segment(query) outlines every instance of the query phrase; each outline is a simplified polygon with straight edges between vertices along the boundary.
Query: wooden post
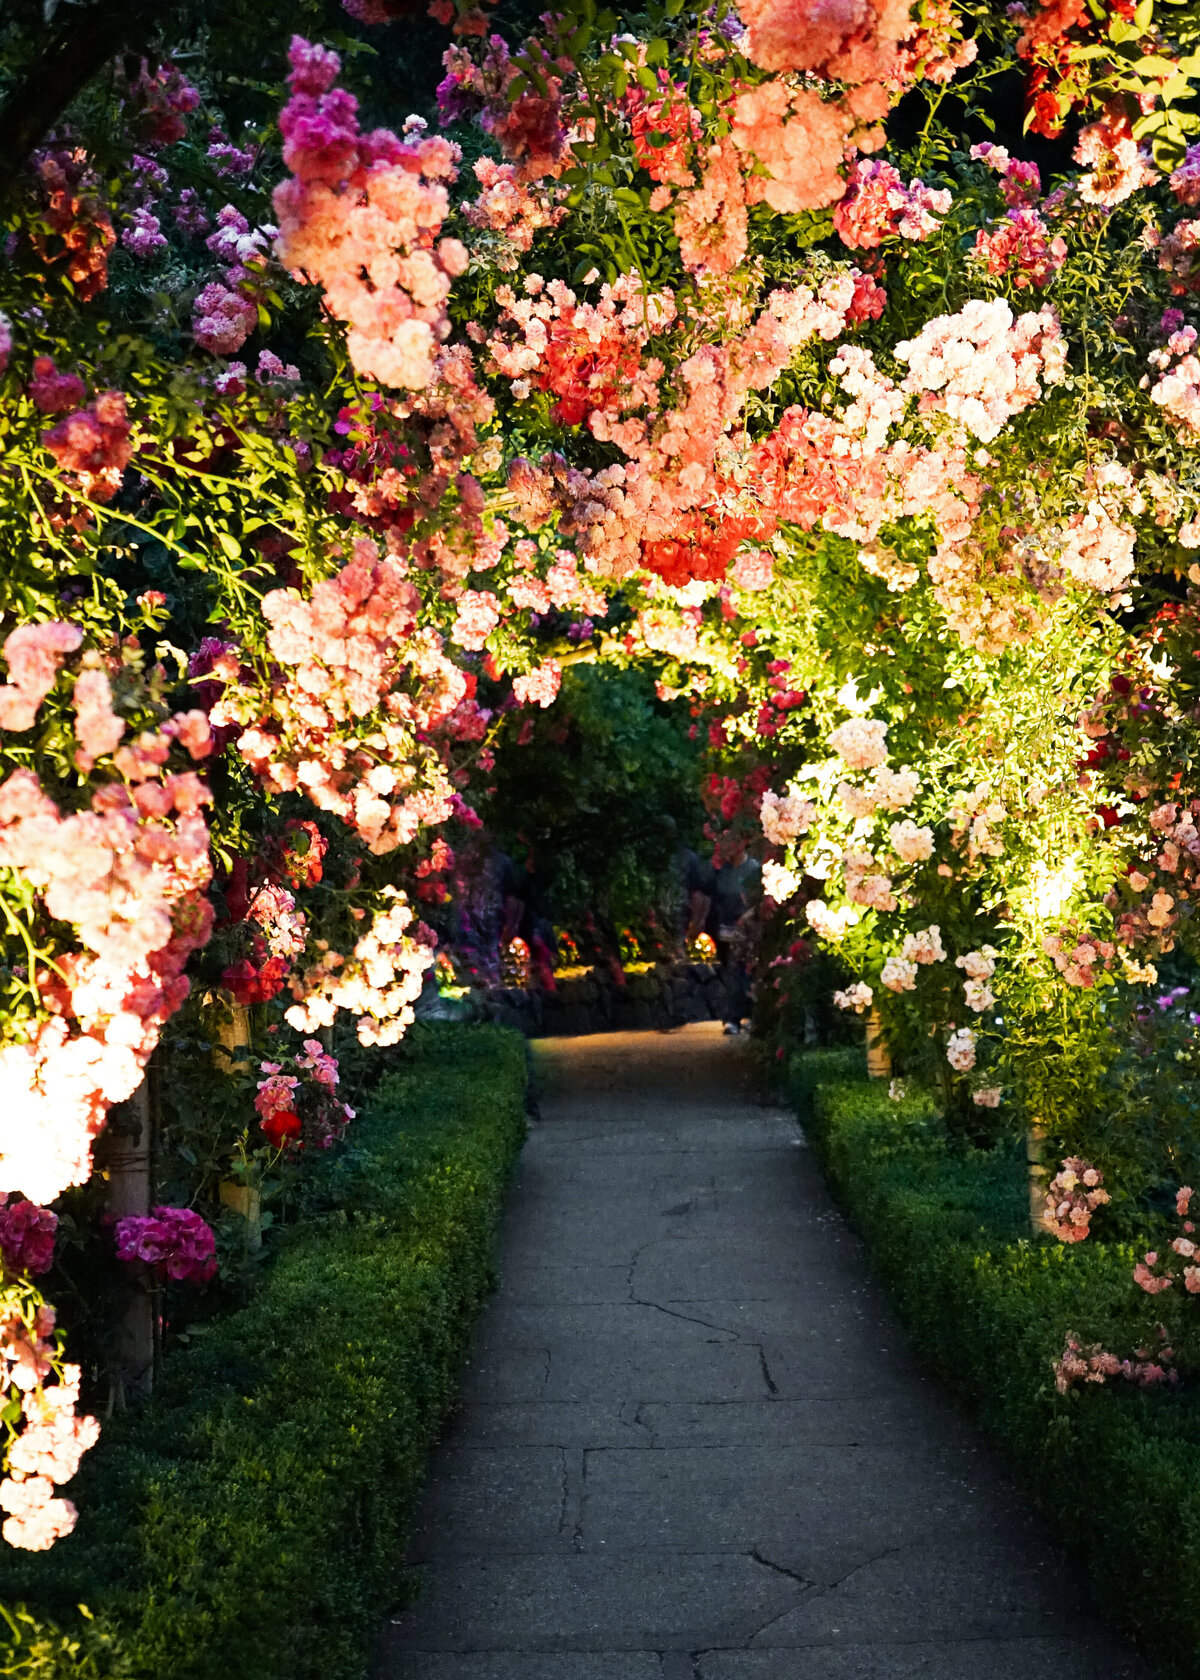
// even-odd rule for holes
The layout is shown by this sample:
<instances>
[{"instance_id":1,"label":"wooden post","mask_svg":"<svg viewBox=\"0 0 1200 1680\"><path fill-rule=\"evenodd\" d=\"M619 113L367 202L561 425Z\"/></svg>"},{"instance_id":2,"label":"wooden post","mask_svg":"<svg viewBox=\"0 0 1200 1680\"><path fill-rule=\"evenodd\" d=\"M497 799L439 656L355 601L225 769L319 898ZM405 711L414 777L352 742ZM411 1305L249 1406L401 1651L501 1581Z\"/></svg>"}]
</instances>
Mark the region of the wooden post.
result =
<instances>
[{"instance_id":1,"label":"wooden post","mask_svg":"<svg viewBox=\"0 0 1200 1680\"><path fill-rule=\"evenodd\" d=\"M882 1023L878 1008L872 1007L866 1019L866 1051L868 1076L873 1079L890 1079L892 1071L890 1052L882 1035Z\"/></svg>"},{"instance_id":2,"label":"wooden post","mask_svg":"<svg viewBox=\"0 0 1200 1680\"><path fill-rule=\"evenodd\" d=\"M242 1217L246 1223L245 1246L251 1252L259 1250L262 1244L261 1195L259 1188L235 1177L219 1181L218 1194L221 1203ZM239 1048L249 1047L252 1041L250 1009L233 1001L228 1018L222 1018L217 1027L217 1041L213 1049L213 1064L223 1072L233 1073L238 1065L233 1054Z\"/></svg>"},{"instance_id":3,"label":"wooden post","mask_svg":"<svg viewBox=\"0 0 1200 1680\"><path fill-rule=\"evenodd\" d=\"M217 1041L213 1049L213 1061L215 1066L225 1072L233 1072L237 1064L233 1053L238 1049L247 1047L251 1044L250 1009L246 1006L234 1002L229 1005L229 1018L223 1016L217 1026ZM212 996L213 1004L218 1002L217 996Z\"/></svg>"},{"instance_id":4,"label":"wooden post","mask_svg":"<svg viewBox=\"0 0 1200 1680\"><path fill-rule=\"evenodd\" d=\"M1026 1139L1027 1147L1029 1201L1030 1224L1033 1236L1045 1234L1048 1228L1046 1218L1046 1192L1050 1174L1044 1164L1046 1129L1037 1119L1033 1119L1029 1126Z\"/></svg>"},{"instance_id":5,"label":"wooden post","mask_svg":"<svg viewBox=\"0 0 1200 1680\"><path fill-rule=\"evenodd\" d=\"M107 1189L107 1210L115 1221L132 1216L146 1216L150 1210L152 1175L152 1119L151 1082L149 1071L133 1097L111 1116L104 1137L103 1157ZM153 1389L157 1319L155 1293L145 1268L140 1265L124 1286L117 1328L112 1375L114 1402L119 1408L131 1399L147 1397Z\"/></svg>"}]
</instances>

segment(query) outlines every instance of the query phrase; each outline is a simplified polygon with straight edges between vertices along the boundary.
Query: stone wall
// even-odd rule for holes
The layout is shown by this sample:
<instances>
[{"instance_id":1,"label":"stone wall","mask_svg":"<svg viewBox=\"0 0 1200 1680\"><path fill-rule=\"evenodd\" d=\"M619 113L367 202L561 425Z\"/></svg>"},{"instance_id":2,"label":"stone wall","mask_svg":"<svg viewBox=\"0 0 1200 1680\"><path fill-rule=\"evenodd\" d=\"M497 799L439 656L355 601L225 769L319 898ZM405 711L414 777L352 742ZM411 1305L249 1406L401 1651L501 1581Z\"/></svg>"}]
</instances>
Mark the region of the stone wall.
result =
<instances>
[{"instance_id":1,"label":"stone wall","mask_svg":"<svg viewBox=\"0 0 1200 1680\"><path fill-rule=\"evenodd\" d=\"M568 1035L636 1029L666 1029L690 1022L723 1018L727 993L715 963L659 964L627 973L624 987L618 985L604 968L559 978L554 992L508 987L476 994L476 1014L481 1018L517 1027L530 1036Z\"/></svg>"}]
</instances>

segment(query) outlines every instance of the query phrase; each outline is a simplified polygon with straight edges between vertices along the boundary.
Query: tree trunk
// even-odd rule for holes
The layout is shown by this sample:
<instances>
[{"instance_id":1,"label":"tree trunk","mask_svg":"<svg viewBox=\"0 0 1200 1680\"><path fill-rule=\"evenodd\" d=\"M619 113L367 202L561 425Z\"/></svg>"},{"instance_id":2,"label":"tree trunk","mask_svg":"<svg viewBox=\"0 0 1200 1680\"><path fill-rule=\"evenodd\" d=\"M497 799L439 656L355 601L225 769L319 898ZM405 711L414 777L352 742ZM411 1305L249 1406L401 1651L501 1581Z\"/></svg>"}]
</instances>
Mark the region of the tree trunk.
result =
<instances>
[{"instance_id":1,"label":"tree trunk","mask_svg":"<svg viewBox=\"0 0 1200 1680\"><path fill-rule=\"evenodd\" d=\"M45 15L35 55L0 106L0 206L7 205L22 188L24 169L33 151L41 144L82 90L122 49L142 53L156 30L170 27L181 7L169 0L93 0L91 5L52 6Z\"/></svg>"}]
</instances>

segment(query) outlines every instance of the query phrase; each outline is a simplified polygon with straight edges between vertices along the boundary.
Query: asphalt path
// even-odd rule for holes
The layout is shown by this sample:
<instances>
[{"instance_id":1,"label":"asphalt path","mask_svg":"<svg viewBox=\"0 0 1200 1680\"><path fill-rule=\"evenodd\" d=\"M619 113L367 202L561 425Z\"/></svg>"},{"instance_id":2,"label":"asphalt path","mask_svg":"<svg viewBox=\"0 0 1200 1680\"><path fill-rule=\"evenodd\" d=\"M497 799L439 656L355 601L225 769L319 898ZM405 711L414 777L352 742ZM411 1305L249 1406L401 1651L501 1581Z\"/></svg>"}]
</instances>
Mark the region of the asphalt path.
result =
<instances>
[{"instance_id":1,"label":"asphalt path","mask_svg":"<svg viewBox=\"0 0 1200 1680\"><path fill-rule=\"evenodd\" d=\"M435 1461L411 1558L425 1581L417 1602L382 1631L376 1680L1029 1680L1149 1680L1148 1671L1100 1622L1085 1587L981 1438L915 1364L867 1273L856 1240L832 1205L793 1115L758 1100L744 1044L703 1023L671 1033L629 1033L543 1041L536 1047L544 1089L506 1217L499 1260L501 1283L481 1322L460 1411Z\"/></svg>"}]
</instances>

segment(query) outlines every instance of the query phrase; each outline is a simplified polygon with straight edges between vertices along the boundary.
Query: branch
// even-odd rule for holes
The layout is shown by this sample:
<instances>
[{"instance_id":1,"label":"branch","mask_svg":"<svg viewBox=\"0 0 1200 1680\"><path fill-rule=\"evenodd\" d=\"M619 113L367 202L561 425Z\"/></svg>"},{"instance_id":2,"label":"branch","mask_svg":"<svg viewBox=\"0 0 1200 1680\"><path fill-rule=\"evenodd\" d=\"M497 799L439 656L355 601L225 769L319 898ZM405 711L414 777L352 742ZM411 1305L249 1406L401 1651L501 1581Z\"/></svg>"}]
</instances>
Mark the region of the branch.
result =
<instances>
[{"instance_id":1,"label":"branch","mask_svg":"<svg viewBox=\"0 0 1200 1680\"><path fill-rule=\"evenodd\" d=\"M64 20L47 36L17 83L0 106L0 200L8 200L19 190L27 159L95 75L122 50L144 46L155 26L172 10L159 0L95 0L85 8L72 6L60 14Z\"/></svg>"}]
</instances>

